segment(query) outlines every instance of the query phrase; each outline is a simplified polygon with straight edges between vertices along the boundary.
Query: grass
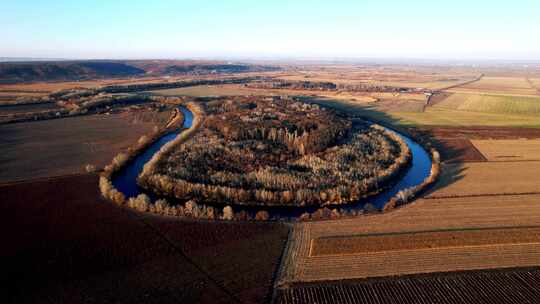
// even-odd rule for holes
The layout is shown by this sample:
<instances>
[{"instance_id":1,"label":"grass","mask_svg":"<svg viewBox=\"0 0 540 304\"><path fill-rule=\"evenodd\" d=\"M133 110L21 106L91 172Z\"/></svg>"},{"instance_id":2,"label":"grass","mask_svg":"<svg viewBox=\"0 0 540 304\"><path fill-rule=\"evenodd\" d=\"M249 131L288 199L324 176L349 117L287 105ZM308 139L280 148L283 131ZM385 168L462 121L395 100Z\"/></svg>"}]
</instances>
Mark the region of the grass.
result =
<instances>
[{"instance_id":1,"label":"grass","mask_svg":"<svg viewBox=\"0 0 540 304\"><path fill-rule=\"evenodd\" d=\"M386 112L382 111L372 104L368 105L347 100L328 99L317 99L317 102L346 111L364 116L372 119L384 121L389 123L407 126L488 126L511 127L529 127L540 128L540 115L532 115L504 113L494 113L467 111L441 107L427 107L424 112L401 111L398 109Z\"/></svg>"},{"instance_id":2,"label":"grass","mask_svg":"<svg viewBox=\"0 0 540 304\"><path fill-rule=\"evenodd\" d=\"M540 98L528 97L504 96L477 94L453 94L434 106L434 108L443 109L489 113L500 114L540 115Z\"/></svg>"}]
</instances>

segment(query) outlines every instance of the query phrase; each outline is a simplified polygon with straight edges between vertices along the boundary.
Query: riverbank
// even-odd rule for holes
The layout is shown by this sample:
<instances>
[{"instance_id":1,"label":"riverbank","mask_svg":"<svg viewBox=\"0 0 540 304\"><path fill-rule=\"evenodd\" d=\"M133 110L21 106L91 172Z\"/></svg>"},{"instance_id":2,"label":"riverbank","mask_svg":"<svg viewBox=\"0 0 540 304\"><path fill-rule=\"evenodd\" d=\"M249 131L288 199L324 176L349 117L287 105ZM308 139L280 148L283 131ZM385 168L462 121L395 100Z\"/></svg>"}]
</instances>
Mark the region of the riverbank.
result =
<instances>
[{"instance_id":1,"label":"riverbank","mask_svg":"<svg viewBox=\"0 0 540 304\"><path fill-rule=\"evenodd\" d=\"M140 211L145 211L172 216L189 217L201 219L248 220L313 220L345 218L379 210L388 211L405 204L409 202L435 180L438 173L437 151L433 151L431 156L418 144L411 139L393 131L385 131L402 139L403 144L411 150L412 165L406 171L400 175L401 179L383 192L350 205L303 208L294 208L259 206L255 207L245 206L216 206L200 204L194 201L190 201L184 204L176 204L176 199L166 197L166 190L162 193L157 192L158 199L152 195L153 201L150 196L144 194L138 189L137 184L154 183L164 186L168 185L153 174L158 160L162 156L170 152L172 148L183 142L195 133L198 127L202 124L204 112L197 104L187 104L193 111L193 122L189 128L183 132L168 135L160 145L159 149L154 149L145 157L149 159L145 164L139 164L140 175L136 183L119 191L111 180L113 173L121 169L129 160L124 158L114 161L105 171L100 183L104 196L121 205L125 204ZM130 174L138 176L137 171ZM123 183L115 183L119 185Z\"/></svg>"}]
</instances>

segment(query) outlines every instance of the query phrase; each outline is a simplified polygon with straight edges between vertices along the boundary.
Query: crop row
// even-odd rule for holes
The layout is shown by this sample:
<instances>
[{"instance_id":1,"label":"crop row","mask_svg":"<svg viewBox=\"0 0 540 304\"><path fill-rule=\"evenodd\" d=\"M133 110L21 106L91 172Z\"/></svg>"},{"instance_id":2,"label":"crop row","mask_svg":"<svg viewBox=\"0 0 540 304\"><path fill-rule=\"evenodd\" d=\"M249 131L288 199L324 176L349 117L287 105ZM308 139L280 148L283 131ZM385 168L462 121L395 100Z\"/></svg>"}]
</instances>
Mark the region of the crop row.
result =
<instances>
[{"instance_id":1,"label":"crop row","mask_svg":"<svg viewBox=\"0 0 540 304\"><path fill-rule=\"evenodd\" d=\"M540 299L540 289L536 288L540 285L540 269L515 269L511 270L481 271L429 275L371 280L339 284L332 283L328 284L323 283L307 286L294 287L278 290L276 302L284 304L303 303L375 303L379 304L388 303L523 303L538 303Z\"/></svg>"}]
</instances>

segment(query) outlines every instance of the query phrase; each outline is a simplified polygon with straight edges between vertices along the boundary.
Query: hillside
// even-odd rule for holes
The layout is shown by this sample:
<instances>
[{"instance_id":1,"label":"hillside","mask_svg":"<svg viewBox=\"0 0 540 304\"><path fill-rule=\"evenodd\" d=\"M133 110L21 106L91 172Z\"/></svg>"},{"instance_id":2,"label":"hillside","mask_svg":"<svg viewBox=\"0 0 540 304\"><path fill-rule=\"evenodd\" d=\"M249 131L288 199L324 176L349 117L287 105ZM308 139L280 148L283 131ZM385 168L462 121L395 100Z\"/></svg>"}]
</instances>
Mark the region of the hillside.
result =
<instances>
[{"instance_id":1,"label":"hillside","mask_svg":"<svg viewBox=\"0 0 540 304\"><path fill-rule=\"evenodd\" d=\"M129 77L145 75L159 76L172 75L201 75L222 73L260 72L277 70L280 68L269 66L233 63L214 61L168 60L138 60L136 61L48 61L6 62L0 63L0 83L14 83L44 81L63 81L84 80L106 78Z\"/></svg>"},{"instance_id":2,"label":"hillside","mask_svg":"<svg viewBox=\"0 0 540 304\"><path fill-rule=\"evenodd\" d=\"M55 81L78 80L133 76L145 74L144 70L121 62L99 61L81 61L79 62L70 61L66 62L22 62L0 63L0 83L13 83L31 81Z\"/></svg>"}]
</instances>

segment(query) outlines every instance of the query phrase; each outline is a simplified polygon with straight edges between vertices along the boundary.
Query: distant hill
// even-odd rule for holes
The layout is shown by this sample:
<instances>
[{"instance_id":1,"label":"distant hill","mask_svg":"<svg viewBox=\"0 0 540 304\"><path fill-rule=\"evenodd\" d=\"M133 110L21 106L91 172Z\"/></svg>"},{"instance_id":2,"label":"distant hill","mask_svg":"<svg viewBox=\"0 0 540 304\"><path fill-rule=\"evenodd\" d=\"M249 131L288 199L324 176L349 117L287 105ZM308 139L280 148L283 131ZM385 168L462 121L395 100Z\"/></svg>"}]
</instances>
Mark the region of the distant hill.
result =
<instances>
[{"instance_id":1,"label":"distant hill","mask_svg":"<svg viewBox=\"0 0 540 304\"><path fill-rule=\"evenodd\" d=\"M278 67L248 64L243 64L214 61L170 60L131 60L129 61L49 61L45 62L41 61L17 62L0 62L0 83L11 83L45 81L66 81L139 76L145 75L154 76L191 74L200 75L219 73L235 73L250 72L271 71L278 70Z\"/></svg>"},{"instance_id":2,"label":"distant hill","mask_svg":"<svg viewBox=\"0 0 540 304\"><path fill-rule=\"evenodd\" d=\"M181 74L188 73L197 74L220 73L232 73L251 72L260 71L277 70L273 67L258 66L252 65L230 64L209 64L207 65L180 65L182 66L175 65L167 67L164 72L166 74Z\"/></svg>"},{"instance_id":3,"label":"distant hill","mask_svg":"<svg viewBox=\"0 0 540 304\"><path fill-rule=\"evenodd\" d=\"M96 61L83 61L81 62L18 62L0 63L0 83L32 82L33 81L59 81L78 80L119 77L132 76L145 74L145 70L118 62Z\"/></svg>"}]
</instances>

